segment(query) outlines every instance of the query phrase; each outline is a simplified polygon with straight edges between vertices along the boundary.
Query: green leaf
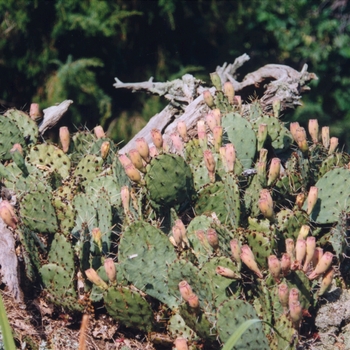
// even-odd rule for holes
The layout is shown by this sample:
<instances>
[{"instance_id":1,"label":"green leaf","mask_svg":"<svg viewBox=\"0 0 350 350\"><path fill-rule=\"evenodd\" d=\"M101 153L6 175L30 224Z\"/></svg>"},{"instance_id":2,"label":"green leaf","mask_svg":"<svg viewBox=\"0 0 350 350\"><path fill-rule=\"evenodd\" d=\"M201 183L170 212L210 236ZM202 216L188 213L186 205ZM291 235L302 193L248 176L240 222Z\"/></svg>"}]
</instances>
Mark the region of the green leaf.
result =
<instances>
[{"instance_id":1,"label":"green leaf","mask_svg":"<svg viewBox=\"0 0 350 350\"><path fill-rule=\"evenodd\" d=\"M0 295L0 326L2 333L5 350L16 350L16 348L13 337L12 332L7 316L5 308L3 302L1 294Z\"/></svg>"}]
</instances>

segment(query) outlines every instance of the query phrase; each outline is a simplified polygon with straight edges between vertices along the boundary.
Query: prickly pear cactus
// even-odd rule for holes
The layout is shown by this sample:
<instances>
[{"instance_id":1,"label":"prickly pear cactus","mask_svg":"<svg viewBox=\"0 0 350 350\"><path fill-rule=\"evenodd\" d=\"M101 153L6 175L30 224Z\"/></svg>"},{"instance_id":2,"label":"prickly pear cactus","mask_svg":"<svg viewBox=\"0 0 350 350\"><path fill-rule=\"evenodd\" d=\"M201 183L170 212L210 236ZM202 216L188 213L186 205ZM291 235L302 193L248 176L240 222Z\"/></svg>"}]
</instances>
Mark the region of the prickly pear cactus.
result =
<instances>
[{"instance_id":1,"label":"prickly pear cactus","mask_svg":"<svg viewBox=\"0 0 350 350\"><path fill-rule=\"evenodd\" d=\"M61 140L62 148L49 142L40 143L37 125L25 113L11 110L0 116L0 169L2 194L12 191L17 205L4 200L0 204L0 218L18 234L27 279L45 290L45 300L70 314L83 312L93 314L91 306L96 308L96 313L105 313L118 323L146 334L155 331L167 332L171 342L176 337L185 337L192 346L218 349L245 321L251 320L252 325L238 338L235 349L291 349L302 345L302 340L309 331L302 315L316 312L320 299L331 287L337 264L348 254L348 224L350 192L345 184L350 181L349 156L336 150L337 143L324 128L321 143L317 123L310 120L309 134L297 123L291 123L289 130L281 120L277 98L268 113L257 99L247 108L227 81L223 88L218 75L213 78L217 91L206 90L204 99L210 106L209 113L201 115L196 129L188 133L180 122L171 137L171 146L156 128L152 130L153 146L140 137L128 154L118 154L117 146L102 133L94 135L88 131L80 131ZM349 283L338 276L338 285Z\"/></svg>"}]
</instances>

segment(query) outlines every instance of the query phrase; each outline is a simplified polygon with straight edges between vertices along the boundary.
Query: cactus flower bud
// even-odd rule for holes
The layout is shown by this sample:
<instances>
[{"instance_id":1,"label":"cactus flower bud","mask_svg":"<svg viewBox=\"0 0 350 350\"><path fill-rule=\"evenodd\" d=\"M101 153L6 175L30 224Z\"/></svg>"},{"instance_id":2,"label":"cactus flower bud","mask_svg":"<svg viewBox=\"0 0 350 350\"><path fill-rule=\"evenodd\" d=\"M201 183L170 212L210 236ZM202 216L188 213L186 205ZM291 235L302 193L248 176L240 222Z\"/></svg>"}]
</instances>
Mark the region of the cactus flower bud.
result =
<instances>
[{"instance_id":1,"label":"cactus flower bud","mask_svg":"<svg viewBox=\"0 0 350 350\"><path fill-rule=\"evenodd\" d=\"M218 126L217 125L217 122L215 117L213 113L209 113L206 117L206 122L211 131L213 131L214 127Z\"/></svg>"},{"instance_id":2,"label":"cactus flower bud","mask_svg":"<svg viewBox=\"0 0 350 350\"><path fill-rule=\"evenodd\" d=\"M30 108L29 115L31 119L35 121L40 118L41 118L41 114L39 104L37 103L31 103Z\"/></svg>"},{"instance_id":3,"label":"cactus flower bud","mask_svg":"<svg viewBox=\"0 0 350 350\"><path fill-rule=\"evenodd\" d=\"M321 128L322 132L321 130L322 139L322 143L325 148L328 149L330 142L330 138L329 127L327 126L325 126Z\"/></svg>"},{"instance_id":4,"label":"cactus flower bud","mask_svg":"<svg viewBox=\"0 0 350 350\"><path fill-rule=\"evenodd\" d=\"M64 126L61 126L59 130L59 137L62 147L63 152L66 153L68 152L70 143L70 135L68 127Z\"/></svg>"},{"instance_id":5,"label":"cactus flower bud","mask_svg":"<svg viewBox=\"0 0 350 350\"><path fill-rule=\"evenodd\" d=\"M212 83L216 89L218 91L222 91L222 84L221 79L218 73L216 72L212 72L214 73L210 73L210 76Z\"/></svg>"},{"instance_id":6,"label":"cactus flower bud","mask_svg":"<svg viewBox=\"0 0 350 350\"><path fill-rule=\"evenodd\" d=\"M225 146L221 146L219 150L220 158L223 166L226 172L228 172L226 160L226 148Z\"/></svg>"},{"instance_id":7,"label":"cactus flower bud","mask_svg":"<svg viewBox=\"0 0 350 350\"><path fill-rule=\"evenodd\" d=\"M278 297L281 304L284 309L285 309L288 307L289 297L289 292L287 284L283 283L278 286Z\"/></svg>"},{"instance_id":8,"label":"cactus flower bud","mask_svg":"<svg viewBox=\"0 0 350 350\"><path fill-rule=\"evenodd\" d=\"M191 293L188 297L187 302L191 308L196 309L200 308L199 307L199 301L198 297L195 293Z\"/></svg>"},{"instance_id":9,"label":"cactus flower bud","mask_svg":"<svg viewBox=\"0 0 350 350\"><path fill-rule=\"evenodd\" d=\"M334 153L335 152L337 147L338 147L339 141L337 137L332 137L330 140L330 144L328 153L329 155Z\"/></svg>"},{"instance_id":10,"label":"cactus flower bud","mask_svg":"<svg viewBox=\"0 0 350 350\"><path fill-rule=\"evenodd\" d=\"M289 306L292 302L299 301L300 292L299 291L297 288L291 288L289 294L289 298L288 300Z\"/></svg>"},{"instance_id":11,"label":"cactus flower bud","mask_svg":"<svg viewBox=\"0 0 350 350\"><path fill-rule=\"evenodd\" d=\"M181 244L182 240L182 235L181 228L176 225L172 227L172 235L174 239L177 246L179 246Z\"/></svg>"},{"instance_id":12,"label":"cactus flower bud","mask_svg":"<svg viewBox=\"0 0 350 350\"><path fill-rule=\"evenodd\" d=\"M316 247L314 253L314 255L312 261L312 266L316 266L321 258L323 254L323 249L319 247Z\"/></svg>"},{"instance_id":13,"label":"cactus flower bud","mask_svg":"<svg viewBox=\"0 0 350 350\"><path fill-rule=\"evenodd\" d=\"M153 143L158 150L161 150L163 145L163 138L161 133L159 129L154 128L154 129L151 130L151 135Z\"/></svg>"},{"instance_id":14,"label":"cactus flower bud","mask_svg":"<svg viewBox=\"0 0 350 350\"><path fill-rule=\"evenodd\" d=\"M306 241L303 239L297 239L296 245L295 246L295 250L296 260L298 264L299 267L303 266L301 265L306 255Z\"/></svg>"},{"instance_id":15,"label":"cactus flower bud","mask_svg":"<svg viewBox=\"0 0 350 350\"><path fill-rule=\"evenodd\" d=\"M228 81L224 83L224 94L227 98L230 104L232 104L234 103L234 99L235 93L234 88L232 82Z\"/></svg>"},{"instance_id":16,"label":"cactus flower bud","mask_svg":"<svg viewBox=\"0 0 350 350\"><path fill-rule=\"evenodd\" d=\"M268 258L268 265L269 271L271 275L274 279L276 283L280 283L281 266L280 262L276 256L274 255L270 255Z\"/></svg>"},{"instance_id":17,"label":"cactus flower bud","mask_svg":"<svg viewBox=\"0 0 350 350\"><path fill-rule=\"evenodd\" d=\"M290 257L293 261L294 259L295 247L294 240L290 238L287 238L285 241L287 255L288 253Z\"/></svg>"},{"instance_id":18,"label":"cactus flower bud","mask_svg":"<svg viewBox=\"0 0 350 350\"><path fill-rule=\"evenodd\" d=\"M93 268L88 268L90 269L85 270L85 274L89 281L93 283L102 289L108 289L108 286L97 273Z\"/></svg>"},{"instance_id":19,"label":"cactus flower bud","mask_svg":"<svg viewBox=\"0 0 350 350\"><path fill-rule=\"evenodd\" d=\"M203 97L204 101L208 106L208 107L212 108L214 105L214 101L213 97L210 92L209 90L205 90L204 92L203 90Z\"/></svg>"},{"instance_id":20,"label":"cactus flower bud","mask_svg":"<svg viewBox=\"0 0 350 350\"><path fill-rule=\"evenodd\" d=\"M316 278L327 271L331 266L333 258L333 254L329 252L325 252L320 259L318 263L315 267L315 268L312 272L308 277L311 280Z\"/></svg>"},{"instance_id":21,"label":"cactus flower bud","mask_svg":"<svg viewBox=\"0 0 350 350\"><path fill-rule=\"evenodd\" d=\"M216 152L219 152L221 145L222 145L223 129L221 126L215 126L213 130L214 148Z\"/></svg>"},{"instance_id":22,"label":"cactus flower bud","mask_svg":"<svg viewBox=\"0 0 350 350\"><path fill-rule=\"evenodd\" d=\"M204 156L204 161L208 171L210 180L213 184L215 181L215 171L216 163L213 155L211 151L210 150L206 150L203 152Z\"/></svg>"},{"instance_id":23,"label":"cactus flower bud","mask_svg":"<svg viewBox=\"0 0 350 350\"><path fill-rule=\"evenodd\" d=\"M141 175L139 171L137 170L133 164L130 164L126 166L125 165L124 169L127 175L130 179L131 180L137 183L141 183Z\"/></svg>"},{"instance_id":24,"label":"cactus flower bud","mask_svg":"<svg viewBox=\"0 0 350 350\"><path fill-rule=\"evenodd\" d=\"M233 144L229 143L230 144L226 144L225 148L226 148L225 154L226 158L227 171L229 172L233 172L236 159L236 154L235 149Z\"/></svg>"},{"instance_id":25,"label":"cactus flower bud","mask_svg":"<svg viewBox=\"0 0 350 350\"><path fill-rule=\"evenodd\" d=\"M318 296L321 296L329 290L331 286L335 272L333 268L330 268L324 275L321 282L320 288L318 294Z\"/></svg>"},{"instance_id":26,"label":"cactus flower bud","mask_svg":"<svg viewBox=\"0 0 350 350\"><path fill-rule=\"evenodd\" d=\"M195 234L198 239L205 249L209 250L207 251L211 250L208 242L206 236L205 231L201 230L197 230L196 232L195 230Z\"/></svg>"},{"instance_id":27,"label":"cactus flower bud","mask_svg":"<svg viewBox=\"0 0 350 350\"><path fill-rule=\"evenodd\" d=\"M299 127L300 129L300 126L298 122L294 122L290 123L290 131L292 135L294 140L297 142L297 132L296 132Z\"/></svg>"},{"instance_id":28,"label":"cactus flower bud","mask_svg":"<svg viewBox=\"0 0 350 350\"><path fill-rule=\"evenodd\" d=\"M259 155L259 162L264 162L266 165L268 150L263 148L261 150L260 148Z\"/></svg>"},{"instance_id":29,"label":"cactus flower bud","mask_svg":"<svg viewBox=\"0 0 350 350\"><path fill-rule=\"evenodd\" d=\"M232 270L228 268L220 266L217 266L216 269L216 273L224 277L230 278L233 279L237 279L239 276Z\"/></svg>"},{"instance_id":30,"label":"cactus flower bud","mask_svg":"<svg viewBox=\"0 0 350 350\"><path fill-rule=\"evenodd\" d=\"M146 141L142 136L141 138L138 138L135 140L136 144L136 148L140 154L143 159L148 163L150 161L149 148L149 147Z\"/></svg>"},{"instance_id":31,"label":"cactus flower bud","mask_svg":"<svg viewBox=\"0 0 350 350\"><path fill-rule=\"evenodd\" d=\"M187 281L184 280L180 282L178 286L179 286L179 290L182 297L185 301L187 301L189 296L194 293L193 292L191 286L189 285Z\"/></svg>"},{"instance_id":32,"label":"cactus flower bud","mask_svg":"<svg viewBox=\"0 0 350 350\"><path fill-rule=\"evenodd\" d=\"M306 225L302 225L300 230L299 232L298 239L306 239L308 235L310 230L310 226Z\"/></svg>"},{"instance_id":33,"label":"cactus flower bud","mask_svg":"<svg viewBox=\"0 0 350 350\"><path fill-rule=\"evenodd\" d=\"M232 239L230 242L230 246L233 259L238 263L241 263L241 257L240 259L241 249L240 244L238 239Z\"/></svg>"},{"instance_id":34,"label":"cactus flower bud","mask_svg":"<svg viewBox=\"0 0 350 350\"><path fill-rule=\"evenodd\" d=\"M121 191L121 198L124 211L124 213L127 215L129 213L130 209L130 194L129 187L127 186L122 186Z\"/></svg>"},{"instance_id":35,"label":"cactus flower bud","mask_svg":"<svg viewBox=\"0 0 350 350\"><path fill-rule=\"evenodd\" d=\"M159 155L158 149L154 146L151 146L149 149L150 153L150 157L153 158Z\"/></svg>"},{"instance_id":36,"label":"cactus flower bud","mask_svg":"<svg viewBox=\"0 0 350 350\"><path fill-rule=\"evenodd\" d=\"M176 338L175 342L174 340L174 345L176 350L188 350L189 348L188 349L187 339L183 338Z\"/></svg>"},{"instance_id":37,"label":"cactus flower bud","mask_svg":"<svg viewBox=\"0 0 350 350\"><path fill-rule=\"evenodd\" d=\"M186 123L183 121L179 121L177 125L177 130L179 134L185 143L186 142L188 141L187 128Z\"/></svg>"},{"instance_id":38,"label":"cactus flower bud","mask_svg":"<svg viewBox=\"0 0 350 350\"><path fill-rule=\"evenodd\" d=\"M308 215L310 215L312 211L313 210L318 198L318 188L315 186L311 186L309 190L309 193L307 199L307 210L306 210Z\"/></svg>"},{"instance_id":39,"label":"cactus flower bud","mask_svg":"<svg viewBox=\"0 0 350 350\"><path fill-rule=\"evenodd\" d=\"M105 136L106 138L105 133L102 127L102 126L99 125L94 128L94 133L97 138L98 139L105 138Z\"/></svg>"},{"instance_id":40,"label":"cactus flower bud","mask_svg":"<svg viewBox=\"0 0 350 350\"><path fill-rule=\"evenodd\" d=\"M16 218L15 213L12 206L11 205L7 200L2 200L0 203L0 217L4 222L5 224L13 229L16 229L18 221L17 216Z\"/></svg>"},{"instance_id":41,"label":"cactus flower bud","mask_svg":"<svg viewBox=\"0 0 350 350\"><path fill-rule=\"evenodd\" d=\"M262 185L263 186L265 186L266 182L266 162L264 161L258 161L256 165L257 170L257 174L259 181Z\"/></svg>"},{"instance_id":42,"label":"cactus flower bud","mask_svg":"<svg viewBox=\"0 0 350 350\"><path fill-rule=\"evenodd\" d=\"M305 201L305 197L306 197L304 193L299 193L296 198L296 203L295 203L299 209L301 209Z\"/></svg>"},{"instance_id":43,"label":"cactus flower bud","mask_svg":"<svg viewBox=\"0 0 350 350\"><path fill-rule=\"evenodd\" d=\"M279 118L279 114L281 109L281 101L279 99L275 99L276 100L273 100L272 104L273 108L274 116L277 120Z\"/></svg>"},{"instance_id":44,"label":"cactus flower bud","mask_svg":"<svg viewBox=\"0 0 350 350\"><path fill-rule=\"evenodd\" d=\"M280 174L280 168L281 160L278 158L273 158L271 161L269 170L268 179L267 185L270 186L277 180Z\"/></svg>"},{"instance_id":45,"label":"cactus flower bud","mask_svg":"<svg viewBox=\"0 0 350 350\"><path fill-rule=\"evenodd\" d=\"M266 189L262 189L260 192L260 198L258 202L259 208L262 213L266 219L267 218L270 221L274 221L274 216L273 203L272 198L270 192Z\"/></svg>"},{"instance_id":46,"label":"cactus flower bud","mask_svg":"<svg viewBox=\"0 0 350 350\"><path fill-rule=\"evenodd\" d=\"M110 143L109 141L105 141L101 144L100 151L102 159L104 159L104 161L107 157L110 149Z\"/></svg>"},{"instance_id":47,"label":"cactus flower bud","mask_svg":"<svg viewBox=\"0 0 350 350\"><path fill-rule=\"evenodd\" d=\"M16 143L14 144L13 145L10 151L10 153L12 153L18 151L21 156L23 156L23 149L21 145L22 144Z\"/></svg>"},{"instance_id":48,"label":"cactus flower bud","mask_svg":"<svg viewBox=\"0 0 350 350\"><path fill-rule=\"evenodd\" d=\"M311 236L308 236L306 240L306 256L304 264L303 271L306 273L308 271L310 263L311 263L314 256L314 254L316 247L316 241L315 237Z\"/></svg>"},{"instance_id":49,"label":"cactus flower bud","mask_svg":"<svg viewBox=\"0 0 350 350\"><path fill-rule=\"evenodd\" d=\"M288 253L284 253L282 256L281 261L281 269L284 276L286 276L290 273L291 269L291 264L292 264L290 255Z\"/></svg>"},{"instance_id":50,"label":"cactus flower bud","mask_svg":"<svg viewBox=\"0 0 350 350\"><path fill-rule=\"evenodd\" d=\"M168 141L169 140L164 140L163 143L163 153L169 153L170 149L170 145L171 146Z\"/></svg>"},{"instance_id":51,"label":"cactus flower bud","mask_svg":"<svg viewBox=\"0 0 350 350\"><path fill-rule=\"evenodd\" d=\"M186 236L186 230L185 226L182 221L181 219L177 219L175 222L175 225L180 228L181 232L182 238L185 238Z\"/></svg>"},{"instance_id":52,"label":"cactus flower bud","mask_svg":"<svg viewBox=\"0 0 350 350\"><path fill-rule=\"evenodd\" d=\"M234 104L238 106L238 110L241 111L242 103L242 97L239 95L235 95L234 102Z\"/></svg>"},{"instance_id":53,"label":"cactus flower bud","mask_svg":"<svg viewBox=\"0 0 350 350\"><path fill-rule=\"evenodd\" d=\"M310 119L308 125L308 130L313 142L316 143L318 142L319 132L319 127L318 120L316 119Z\"/></svg>"},{"instance_id":54,"label":"cactus flower bud","mask_svg":"<svg viewBox=\"0 0 350 350\"><path fill-rule=\"evenodd\" d=\"M221 126L221 113L220 109L216 108L211 111L211 113L214 117L216 121L216 125L219 126Z\"/></svg>"},{"instance_id":55,"label":"cactus flower bud","mask_svg":"<svg viewBox=\"0 0 350 350\"><path fill-rule=\"evenodd\" d=\"M107 276L110 282L113 284L116 282L116 269L115 264L112 258L108 258L104 260L104 268Z\"/></svg>"},{"instance_id":56,"label":"cactus flower bud","mask_svg":"<svg viewBox=\"0 0 350 350\"><path fill-rule=\"evenodd\" d=\"M123 154L118 157L118 158L120 162L124 168L129 165L132 164L131 160L124 154Z\"/></svg>"},{"instance_id":57,"label":"cactus flower bud","mask_svg":"<svg viewBox=\"0 0 350 350\"><path fill-rule=\"evenodd\" d=\"M207 149L207 139L206 128L205 124L203 120L199 120L197 123L197 128L199 143L201 147L203 150Z\"/></svg>"},{"instance_id":58,"label":"cactus flower bud","mask_svg":"<svg viewBox=\"0 0 350 350\"><path fill-rule=\"evenodd\" d=\"M97 247L99 252L103 251L102 250L102 234L101 230L97 227L92 229L91 234L92 237L96 247Z\"/></svg>"},{"instance_id":59,"label":"cactus flower bud","mask_svg":"<svg viewBox=\"0 0 350 350\"><path fill-rule=\"evenodd\" d=\"M183 142L178 133L171 133L170 137L172 141L173 146L177 152L181 154L183 152L184 146Z\"/></svg>"},{"instance_id":60,"label":"cactus flower bud","mask_svg":"<svg viewBox=\"0 0 350 350\"><path fill-rule=\"evenodd\" d=\"M263 146L266 140L268 133L268 125L263 123L259 125L257 138L258 144L258 150L260 150Z\"/></svg>"},{"instance_id":61,"label":"cactus flower bud","mask_svg":"<svg viewBox=\"0 0 350 350\"><path fill-rule=\"evenodd\" d=\"M300 323L302 319L302 309L301 305L299 301L295 301L289 304L289 314L294 327L294 328L298 330L300 326Z\"/></svg>"},{"instance_id":62,"label":"cactus flower bud","mask_svg":"<svg viewBox=\"0 0 350 350\"><path fill-rule=\"evenodd\" d=\"M241 248L241 252L240 257L244 264L251 270L260 278L263 278L263 276L255 260L255 258L249 246L245 245L244 244Z\"/></svg>"},{"instance_id":63,"label":"cactus flower bud","mask_svg":"<svg viewBox=\"0 0 350 350\"><path fill-rule=\"evenodd\" d=\"M307 138L305 129L301 127L300 127L295 130L296 137L296 141L298 145L299 148L303 153L308 151L308 149Z\"/></svg>"},{"instance_id":64,"label":"cactus flower bud","mask_svg":"<svg viewBox=\"0 0 350 350\"><path fill-rule=\"evenodd\" d=\"M133 165L139 170L143 172L145 171L145 170L142 157L141 156L137 149L131 149L128 153L128 155Z\"/></svg>"},{"instance_id":65,"label":"cactus flower bud","mask_svg":"<svg viewBox=\"0 0 350 350\"><path fill-rule=\"evenodd\" d=\"M215 229L209 228L206 233L207 235L207 240L211 247L215 250L219 248L219 244L218 235Z\"/></svg>"}]
</instances>

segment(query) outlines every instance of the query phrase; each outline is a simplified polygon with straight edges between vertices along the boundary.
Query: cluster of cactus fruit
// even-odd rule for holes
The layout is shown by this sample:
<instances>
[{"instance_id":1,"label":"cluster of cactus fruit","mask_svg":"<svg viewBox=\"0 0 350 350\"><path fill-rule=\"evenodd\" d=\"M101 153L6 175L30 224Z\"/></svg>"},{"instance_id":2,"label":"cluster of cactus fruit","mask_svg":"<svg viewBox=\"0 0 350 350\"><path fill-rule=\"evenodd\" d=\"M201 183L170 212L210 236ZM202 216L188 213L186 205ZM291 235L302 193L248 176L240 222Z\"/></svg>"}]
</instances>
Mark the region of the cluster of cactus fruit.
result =
<instances>
[{"instance_id":1,"label":"cluster of cactus fruit","mask_svg":"<svg viewBox=\"0 0 350 350\"><path fill-rule=\"evenodd\" d=\"M347 214L350 206L348 186L340 186L350 180L349 157L345 152L337 152L338 140L329 136L329 128L323 127L320 133L317 120L309 120L309 142L305 129L293 122L288 129L280 120L279 101L275 101L270 115L263 113L258 100L252 103L249 110L243 110L240 96L235 96L231 82L222 84L214 74L215 96L205 90L204 99L211 111L198 122L197 137L189 139L184 121L178 123L177 132L170 136L171 144L165 142L159 129L152 129L153 145L149 145L141 138L136 140L134 148L126 154L120 154L112 141L106 137L101 127L95 127L94 132L80 131L71 136L65 126L60 129L60 147L49 143L39 143L38 125L24 112L11 110L0 116L0 175L3 186L16 196L17 203L14 208L4 196L0 204L0 215L4 222L18 234L24 259L26 278L33 283L44 286L46 299L69 313L93 312L89 306L103 303L105 311L121 324L147 332L167 332L178 350L201 346L216 349L227 340L239 325L250 319L263 320L249 328L236 344L237 349L295 349L303 317L309 308L317 306L319 298L330 288L335 272L333 266L341 262L347 248Z\"/></svg>"}]
</instances>

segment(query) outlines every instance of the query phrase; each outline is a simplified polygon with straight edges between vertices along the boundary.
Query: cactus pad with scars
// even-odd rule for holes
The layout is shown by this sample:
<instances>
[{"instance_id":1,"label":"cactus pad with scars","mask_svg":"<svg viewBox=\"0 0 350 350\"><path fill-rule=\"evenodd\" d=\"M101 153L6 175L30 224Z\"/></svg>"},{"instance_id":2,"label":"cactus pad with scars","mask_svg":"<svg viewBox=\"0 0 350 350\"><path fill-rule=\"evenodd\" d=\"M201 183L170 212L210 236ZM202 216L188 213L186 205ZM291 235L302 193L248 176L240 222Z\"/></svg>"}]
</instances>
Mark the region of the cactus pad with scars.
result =
<instances>
[{"instance_id":1,"label":"cactus pad with scars","mask_svg":"<svg viewBox=\"0 0 350 350\"><path fill-rule=\"evenodd\" d=\"M14 144L19 143L23 148L25 145L25 141L20 129L15 122L8 118L0 114L0 159L5 160L11 159L10 151Z\"/></svg>"},{"instance_id":2,"label":"cactus pad with scars","mask_svg":"<svg viewBox=\"0 0 350 350\"><path fill-rule=\"evenodd\" d=\"M194 192L192 173L190 168L181 156L170 154L164 154L153 158L147 170L145 180L150 199L158 205L163 206L170 206L168 207L179 206L186 202L191 202Z\"/></svg>"},{"instance_id":3,"label":"cactus pad with scars","mask_svg":"<svg viewBox=\"0 0 350 350\"><path fill-rule=\"evenodd\" d=\"M275 149L288 149L293 142L293 138L289 130L285 128L279 120L272 116L265 115L261 115L256 119L252 122L252 127L257 134L260 124L267 124L267 138L266 142L270 144Z\"/></svg>"},{"instance_id":4,"label":"cactus pad with scars","mask_svg":"<svg viewBox=\"0 0 350 350\"><path fill-rule=\"evenodd\" d=\"M161 231L147 223L140 221L132 224L125 229L123 233L120 241L118 258L124 265L125 275L130 282L136 287L151 296L161 301L166 304L171 308L175 307L177 304L176 298L174 297L167 284L166 278L167 274L167 266L171 264L176 258L176 254L169 240Z\"/></svg>"},{"instance_id":5,"label":"cactus pad with scars","mask_svg":"<svg viewBox=\"0 0 350 350\"><path fill-rule=\"evenodd\" d=\"M245 119L236 113L230 113L223 116L222 121L222 125L224 129L223 143L232 143L236 150L237 157L242 164L244 169L249 169L255 156L256 150L256 136L254 131L250 123Z\"/></svg>"},{"instance_id":6,"label":"cactus pad with scars","mask_svg":"<svg viewBox=\"0 0 350 350\"><path fill-rule=\"evenodd\" d=\"M184 280L188 282L192 289L195 294L198 295L200 302L207 303L213 303L213 297L211 287L212 286L206 282L208 282L208 278L199 274L200 270L190 262L181 259L173 262L169 267L167 272L168 276L168 284L169 288L179 301L181 297L179 290L179 283Z\"/></svg>"},{"instance_id":7,"label":"cactus pad with scars","mask_svg":"<svg viewBox=\"0 0 350 350\"><path fill-rule=\"evenodd\" d=\"M34 191L25 194L20 200L20 214L26 226L30 229L36 232L49 233L55 233L58 228L57 217L53 206L51 202L53 197L49 191Z\"/></svg>"},{"instance_id":8,"label":"cactus pad with scars","mask_svg":"<svg viewBox=\"0 0 350 350\"><path fill-rule=\"evenodd\" d=\"M49 299L55 304L72 311L82 311L82 306L77 301L77 295L74 283L74 275L75 271L73 251L71 245L63 235L57 233L52 243L50 252L48 258L48 264L43 265L40 270L40 272L45 287L49 294Z\"/></svg>"},{"instance_id":9,"label":"cactus pad with scars","mask_svg":"<svg viewBox=\"0 0 350 350\"><path fill-rule=\"evenodd\" d=\"M217 328L220 339L222 342L226 342L237 327L247 320L254 319L258 319L256 312L250 304L242 300L231 299L224 302L217 310ZM270 348L266 337L263 331L262 323L258 322L249 327L241 336L235 345L234 349L264 349L269 350Z\"/></svg>"},{"instance_id":10,"label":"cactus pad with scars","mask_svg":"<svg viewBox=\"0 0 350 350\"><path fill-rule=\"evenodd\" d=\"M21 132L22 132L23 138L27 140L26 143L30 144L34 144L37 142L38 138L38 133L39 135L37 124L24 112L19 110L13 109L8 109L4 114L7 118L15 123Z\"/></svg>"},{"instance_id":11,"label":"cactus pad with scars","mask_svg":"<svg viewBox=\"0 0 350 350\"><path fill-rule=\"evenodd\" d=\"M42 144L40 145L36 145L31 148L26 158L26 161L36 166L44 172L44 174L50 173L56 171L61 175L63 179L68 178L69 174L71 162L67 155L63 153L63 151L56 147L52 145L48 144Z\"/></svg>"},{"instance_id":12,"label":"cactus pad with scars","mask_svg":"<svg viewBox=\"0 0 350 350\"><path fill-rule=\"evenodd\" d=\"M276 319L275 323L275 327L277 331L274 335L274 338L270 344L272 350L281 350L279 349L292 350L297 347L298 339L298 333L293 326L292 322L288 318L285 314Z\"/></svg>"},{"instance_id":13,"label":"cactus pad with scars","mask_svg":"<svg viewBox=\"0 0 350 350\"><path fill-rule=\"evenodd\" d=\"M128 327L136 328L148 332L152 331L153 325L153 313L151 307L141 295L136 290L132 290L127 287L118 286L114 287L109 287L104 293L104 301L108 314L112 316L116 320Z\"/></svg>"},{"instance_id":14,"label":"cactus pad with scars","mask_svg":"<svg viewBox=\"0 0 350 350\"><path fill-rule=\"evenodd\" d=\"M199 197L195 207L195 209L198 215L214 213L216 214L221 223L229 225L233 228L238 227L241 212L240 201L240 197L238 183L234 176L231 174L226 174L222 177L222 181L219 181L206 186L199 193Z\"/></svg>"},{"instance_id":15,"label":"cactus pad with scars","mask_svg":"<svg viewBox=\"0 0 350 350\"><path fill-rule=\"evenodd\" d=\"M315 185L318 189L318 198L315 206L310 216L311 219L317 223L322 224L327 224L337 222L339 215L342 210L348 211L350 207L350 194L345 190L350 182L350 169L336 168L326 173L322 178L320 178ZM306 209L307 202L305 203L303 208Z\"/></svg>"},{"instance_id":16,"label":"cactus pad with scars","mask_svg":"<svg viewBox=\"0 0 350 350\"><path fill-rule=\"evenodd\" d=\"M177 313L175 313L170 317L168 325L168 330L171 335L175 338L180 337L185 338L191 341L192 340L199 340L198 336L195 333L192 329L188 327L182 317Z\"/></svg>"},{"instance_id":17,"label":"cactus pad with scars","mask_svg":"<svg viewBox=\"0 0 350 350\"><path fill-rule=\"evenodd\" d=\"M99 176L93 179L86 184L85 192L92 197L96 197L102 189L106 191L108 195L111 205L118 207L121 205L121 197L120 193L121 187L113 175L104 175L103 176Z\"/></svg>"},{"instance_id":18,"label":"cactus pad with scars","mask_svg":"<svg viewBox=\"0 0 350 350\"><path fill-rule=\"evenodd\" d=\"M102 169L103 159L100 157L93 155L88 154L83 157L82 157L75 170L73 175L76 177L80 177L84 180L91 180L95 178L101 171Z\"/></svg>"},{"instance_id":19,"label":"cactus pad with scars","mask_svg":"<svg viewBox=\"0 0 350 350\"><path fill-rule=\"evenodd\" d=\"M207 283L211 286L213 297L213 302L217 307L224 301L229 298L233 295L238 296L241 291L240 284L239 280L241 279L240 273L237 268L237 267L232 261L232 260L226 257L214 257L204 264L200 271L199 275L203 280L207 280ZM234 272L237 278L230 278L223 276L219 275L216 271L217 266L228 268Z\"/></svg>"},{"instance_id":20,"label":"cactus pad with scars","mask_svg":"<svg viewBox=\"0 0 350 350\"><path fill-rule=\"evenodd\" d=\"M251 218L249 218L249 231L245 235L249 245L254 253L257 263L261 266L267 268L267 256L272 255L277 244L277 232L275 226L270 224L270 223L267 219L263 220L259 220Z\"/></svg>"}]
</instances>

